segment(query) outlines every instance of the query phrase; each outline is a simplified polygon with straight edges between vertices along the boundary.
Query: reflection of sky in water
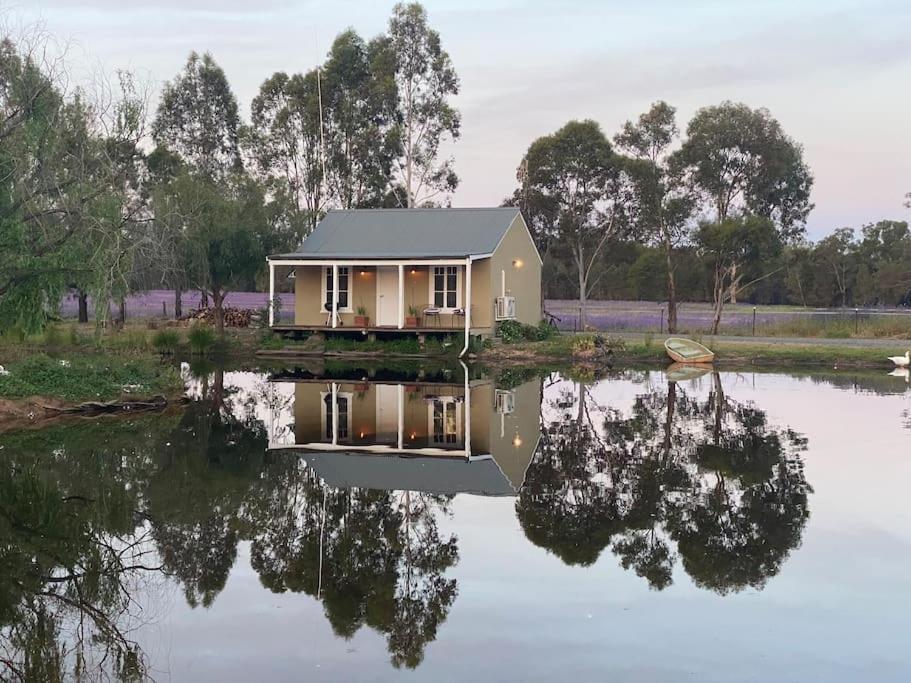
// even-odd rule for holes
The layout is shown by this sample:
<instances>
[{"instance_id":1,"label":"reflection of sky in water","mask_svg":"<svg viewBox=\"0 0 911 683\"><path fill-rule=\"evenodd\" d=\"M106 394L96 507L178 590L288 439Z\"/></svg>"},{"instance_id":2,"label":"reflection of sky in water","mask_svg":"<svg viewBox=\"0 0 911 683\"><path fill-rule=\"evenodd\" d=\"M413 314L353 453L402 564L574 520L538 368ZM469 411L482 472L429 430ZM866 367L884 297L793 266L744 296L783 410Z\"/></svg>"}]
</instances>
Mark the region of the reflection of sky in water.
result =
<instances>
[{"instance_id":1,"label":"reflection of sky in water","mask_svg":"<svg viewBox=\"0 0 911 683\"><path fill-rule=\"evenodd\" d=\"M138 638L158 680L381 680L403 677L425 680L532 680L570 676L580 680L720 681L775 680L907 680L911 667L904 643L910 622L906 597L911 594L911 516L905 496L911 468L907 416L909 398L903 376L833 374L836 382L774 374L725 372L720 377L725 395L741 405L761 408L775 429L792 428L807 438L808 450L801 455L810 486L809 517L800 542L763 586L722 595L697 586L680 561L674 562L671 584L658 592L605 547L591 566L567 565L553 552L531 542L517 515L518 498L456 495L449 514L435 512L439 538L457 537L458 561L444 576L457 581L457 594L416 670L392 668L386 635L367 625L345 640L332 633L324 602L302 592L271 593L253 564L251 543L241 540L227 582L209 607L188 608L181 590L164 581L136 581L135 603L147 606L132 636ZM266 374L231 372L224 374L225 410L243 420L271 421L277 434L293 435L293 384L269 382ZM612 414L630 415L637 395L666 396L668 385L663 372L627 372L587 387L587 419L597 426ZM577 414L578 383L553 375L544 379L543 422ZM677 385L678 392L704 403L714 387L712 374ZM290 519L299 514L319 519L319 498L310 513L278 507ZM213 383L190 381L190 397L199 398ZM274 491L261 474L256 491L264 500ZM611 482L606 473L590 467L590 477L604 487ZM714 475L687 465L699 481L714 481ZM273 451L268 458L295 458L291 451ZM278 536L274 542L295 544L295 538ZM246 497L247 508L267 502ZM327 577L338 567L324 566ZM209 457L223 457L217 448Z\"/></svg>"}]
</instances>

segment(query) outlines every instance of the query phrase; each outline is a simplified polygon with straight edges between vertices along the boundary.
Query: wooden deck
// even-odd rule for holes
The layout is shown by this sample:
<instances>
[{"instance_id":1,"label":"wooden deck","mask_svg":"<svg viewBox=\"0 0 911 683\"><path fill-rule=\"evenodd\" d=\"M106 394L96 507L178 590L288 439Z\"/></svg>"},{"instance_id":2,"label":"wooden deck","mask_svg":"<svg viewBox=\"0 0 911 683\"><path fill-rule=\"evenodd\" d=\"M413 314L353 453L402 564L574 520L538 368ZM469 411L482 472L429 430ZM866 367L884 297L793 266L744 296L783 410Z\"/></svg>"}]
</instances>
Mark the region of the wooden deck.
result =
<instances>
[{"instance_id":1,"label":"wooden deck","mask_svg":"<svg viewBox=\"0 0 911 683\"><path fill-rule=\"evenodd\" d=\"M370 326L366 327L344 326L333 327L324 325L310 325L276 324L270 328L275 332L310 332L333 333L384 333L407 334L452 333L464 331L464 325L432 325L428 326L399 328L394 326Z\"/></svg>"}]
</instances>

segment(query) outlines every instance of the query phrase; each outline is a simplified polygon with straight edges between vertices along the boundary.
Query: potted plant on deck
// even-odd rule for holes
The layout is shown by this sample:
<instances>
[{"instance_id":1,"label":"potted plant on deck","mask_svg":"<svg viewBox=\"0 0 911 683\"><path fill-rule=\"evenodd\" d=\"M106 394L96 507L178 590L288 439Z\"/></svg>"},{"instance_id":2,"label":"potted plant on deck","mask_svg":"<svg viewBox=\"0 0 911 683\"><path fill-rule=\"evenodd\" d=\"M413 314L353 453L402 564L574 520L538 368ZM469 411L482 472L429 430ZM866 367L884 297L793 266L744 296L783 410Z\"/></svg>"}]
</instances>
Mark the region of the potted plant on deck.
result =
<instances>
[{"instance_id":1,"label":"potted plant on deck","mask_svg":"<svg viewBox=\"0 0 911 683\"><path fill-rule=\"evenodd\" d=\"M419 307L412 305L408 306L408 314L405 318L405 328L416 328L419 326L421 311Z\"/></svg>"},{"instance_id":2,"label":"potted plant on deck","mask_svg":"<svg viewBox=\"0 0 911 683\"><path fill-rule=\"evenodd\" d=\"M361 305L356 308L356 314L354 320L355 327L361 327L365 328L369 326L370 317L367 314L367 310L365 306Z\"/></svg>"}]
</instances>

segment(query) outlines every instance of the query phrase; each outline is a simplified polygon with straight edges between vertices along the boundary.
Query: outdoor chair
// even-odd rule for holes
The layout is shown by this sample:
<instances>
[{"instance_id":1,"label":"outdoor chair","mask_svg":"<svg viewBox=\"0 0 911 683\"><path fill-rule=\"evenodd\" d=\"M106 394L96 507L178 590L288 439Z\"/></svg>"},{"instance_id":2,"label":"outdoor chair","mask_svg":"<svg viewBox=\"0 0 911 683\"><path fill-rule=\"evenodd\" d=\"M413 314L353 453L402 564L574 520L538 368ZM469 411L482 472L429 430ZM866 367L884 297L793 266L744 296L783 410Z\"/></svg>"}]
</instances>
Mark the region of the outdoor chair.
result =
<instances>
[{"instance_id":1,"label":"outdoor chair","mask_svg":"<svg viewBox=\"0 0 911 683\"><path fill-rule=\"evenodd\" d=\"M333 311L333 303L332 299L331 292L324 304L324 308L328 313L326 324L327 328L332 325L333 313L339 326L342 326L341 318L337 310Z\"/></svg>"},{"instance_id":2,"label":"outdoor chair","mask_svg":"<svg viewBox=\"0 0 911 683\"><path fill-rule=\"evenodd\" d=\"M423 308L422 313L424 319L424 325L430 327L427 323L427 319L434 319L437 327L440 327L441 323L441 309L432 305L428 305Z\"/></svg>"}]
</instances>

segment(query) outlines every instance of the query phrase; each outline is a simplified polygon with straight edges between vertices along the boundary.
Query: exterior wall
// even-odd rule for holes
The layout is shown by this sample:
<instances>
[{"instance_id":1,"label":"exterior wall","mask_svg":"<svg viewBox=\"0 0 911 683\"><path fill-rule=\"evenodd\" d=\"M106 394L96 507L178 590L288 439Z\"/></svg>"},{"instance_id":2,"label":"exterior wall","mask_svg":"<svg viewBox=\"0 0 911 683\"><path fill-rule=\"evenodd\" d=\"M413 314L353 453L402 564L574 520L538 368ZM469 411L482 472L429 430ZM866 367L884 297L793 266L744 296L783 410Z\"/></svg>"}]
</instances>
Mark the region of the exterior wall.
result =
<instances>
[{"instance_id":1,"label":"exterior wall","mask_svg":"<svg viewBox=\"0 0 911 683\"><path fill-rule=\"evenodd\" d=\"M537 251L524 222L520 214L513 222L490 260L490 287L492 299L501 295L501 273L505 270L507 295L516 297L516 319L524 324L536 325L542 318L541 265ZM521 262L520 268L513 264L517 261Z\"/></svg>"},{"instance_id":2,"label":"exterior wall","mask_svg":"<svg viewBox=\"0 0 911 683\"><path fill-rule=\"evenodd\" d=\"M322 310L324 266L297 266L295 281L295 325L324 326L329 315ZM340 320L344 328L354 328L354 317L359 306L364 306L370 318L370 325L376 326L376 268L372 266L360 267L352 266L350 278L350 301L352 312L340 312ZM472 264L472 297L475 303L472 307L472 329L481 328L480 332L488 332L493 323L493 306L490 292L489 261L485 259ZM410 306L422 310L432 302L432 294L430 288L431 266L417 266L411 267L406 265L403 270L404 280L404 300L405 316L409 315ZM419 324L434 327L438 324L443 329L463 330L464 318L443 312L438 320L425 320ZM466 288L464 279L465 265L459 265L461 290L459 305L465 307Z\"/></svg>"},{"instance_id":3,"label":"exterior wall","mask_svg":"<svg viewBox=\"0 0 911 683\"><path fill-rule=\"evenodd\" d=\"M487 333L492 330L494 323L494 303L491 288L491 262L489 258L472 262L472 294L471 317L471 328L473 333Z\"/></svg>"},{"instance_id":4,"label":"exterior wall","mask_svg":"<svg viewBox=\"0 0 911 683\"><path fill-rule=\"evenodd\" d=\"M350 395L350 431L347 438L339 438L338 445L364 446L383 444L395 447L397 443L397 433L377 434L377 407L382 395L376 383L338 383L338 394ZM460 396L465 393L461 386L411 387L407 385L403 388L403 444L405 448L439 447L431 442L429 430L432 405L423 399L429 394L437 396ZM300 382L295 385L294 420L295 443L299 445L310 443L330 443L331 439L326 438L326 426L323 422L324 411L321 402L321 394L331 392L331 382ZM464 448L464 414L461 418L462 432L459 439L445 447L456 451ZM397 404L384 406L397 415ZM489 420L489 415L483 424L485 430ZM459 409L464 411L464 403L459 403ZM396 385L388 385L395 391Z\"/></svg>"}]
</instances>

